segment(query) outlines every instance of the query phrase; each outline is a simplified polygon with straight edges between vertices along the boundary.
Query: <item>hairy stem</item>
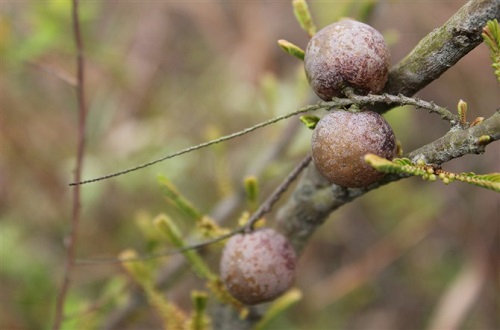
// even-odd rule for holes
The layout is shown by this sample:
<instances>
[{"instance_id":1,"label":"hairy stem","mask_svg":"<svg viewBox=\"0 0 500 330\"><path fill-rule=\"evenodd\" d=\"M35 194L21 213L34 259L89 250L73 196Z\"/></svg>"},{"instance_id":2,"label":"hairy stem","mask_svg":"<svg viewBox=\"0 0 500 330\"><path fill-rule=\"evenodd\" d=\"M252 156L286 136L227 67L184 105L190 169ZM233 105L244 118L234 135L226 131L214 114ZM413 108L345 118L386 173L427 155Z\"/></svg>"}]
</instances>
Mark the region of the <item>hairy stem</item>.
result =
<instances>
[{"instance_id":1,"label":"hairy stem","mask_svg":"<svg viewBox=\"0 0 500 330\"><path fill-rule=\"evenodd\" d=\"M380 95L374 95L370 94L365 96L361 95L357 95L352 92L353 91L349 89L344 92L348 98L333 98L331 102L327 102L324 104L333 104L338 107L338 106L363 105L377 104L406 105L412 105L418 108L425 109L432 113L440 115L442 119L449 121L451 125L456 125L460 123L460 121L457 115L451 113L448 109L439 106L431 102L424 101L417 98L408 97L401 94L397 95L384 94Z\"/></svg>"}]
</instances>

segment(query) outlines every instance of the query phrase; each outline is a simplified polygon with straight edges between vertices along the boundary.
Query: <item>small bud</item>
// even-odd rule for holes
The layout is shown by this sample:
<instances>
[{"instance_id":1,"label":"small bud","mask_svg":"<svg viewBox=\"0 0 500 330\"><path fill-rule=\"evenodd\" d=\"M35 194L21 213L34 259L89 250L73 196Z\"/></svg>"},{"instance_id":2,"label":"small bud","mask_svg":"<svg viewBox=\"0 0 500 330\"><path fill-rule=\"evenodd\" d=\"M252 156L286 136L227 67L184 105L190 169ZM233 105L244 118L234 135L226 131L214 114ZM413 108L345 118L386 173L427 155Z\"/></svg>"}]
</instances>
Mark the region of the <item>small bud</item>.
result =
<instances>
[{"instance_id":1,"label":"small bud","mask_svg":"<svg viewBox=\"0 0 500 330\"><path fill-rule=\"evenodd\" d=\"M484 119L484 117L478 117L470 124L470 128L471 127L478 125L482 123Z\"/></svg>"},{"instance_id":2,"label":"small bud","mask_svg":"<svg viewBox=\"0 0 500 330\"><path fill-rule=\"evenodd\" d=\"M301 27L310 35L308 36L313 36L316 32L316 28L314 24L307 4L305 0L294 0L292 2L294 14Z\"/></svg>"},{"instance_id":3,"label":"small bud","mask_svg":"<svg viewBox=\"0 0 500 330\"><path fill-rule=\"evenodd\" d=\"M314 129L315 128L317 123L319 122L320 118L316 116L310 115L304 115L300 117L300 119L305 126L310 129Z\"/></svg>"},{"instance_id":4,"label":"small bud","mask_svg":"<svg viewBox=\"0 0 500 330\"><path fill-rule=\"evenodd\" d=\"M246 195L247 202L249 207L249 209L254 210L256 207L258 202L259 190L258 181L256 177L254 176L249 176L244 179L244 184Z\"/></svg>"},{"instance_id":5,"label":"small bud","mask_svg":"<svg viewBox=\"0 0 500 330\"><path fill-rule=\"evenodd\" d=\"M457 106L458 113L461 126L463 127L466 125L467 119L466 121L467 107L467 103L460 99Z\"/></svg>"},{"instance_id":6,"label":"small bud","mask_svg":"<svg viewBox=\"0 0 500 330\"><path fill-rule=\"evenodd\" d=\"M478 138L478 144L486 144L490 142L491 141L491 137L488 135L483 135Z\"/></svg>"}]
</instances>

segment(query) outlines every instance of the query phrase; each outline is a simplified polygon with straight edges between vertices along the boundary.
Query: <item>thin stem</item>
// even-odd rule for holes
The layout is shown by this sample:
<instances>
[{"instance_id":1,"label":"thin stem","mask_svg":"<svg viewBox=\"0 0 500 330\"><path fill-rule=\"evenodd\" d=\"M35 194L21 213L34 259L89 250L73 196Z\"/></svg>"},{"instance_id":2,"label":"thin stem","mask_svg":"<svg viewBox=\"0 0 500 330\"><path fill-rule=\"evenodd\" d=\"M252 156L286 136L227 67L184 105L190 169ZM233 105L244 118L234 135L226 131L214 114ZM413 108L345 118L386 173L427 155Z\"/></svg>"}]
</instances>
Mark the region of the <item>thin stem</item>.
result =
<instances>
[{"instance_id":1,"label":"thin stem","mask_svg":"<svg viewBox=\"0 0 500 330\"><path fill-rule=\"evenodd\" d=\"M271 211L273 206L288 189L290 185L294 182L300 173L305 169L312 159L311 155L308 155L300 162L277 188L273 192L252 216L251 216L246 225L246 231L252 230L256 222L264 216L267 213Z\"/></svg>"},{"instance_id":2,"label":"thin stem","mask_svg":"<svg viewBox=\"0 0 500 330\"><path fill-rule=\"evenodd\" d=\"M76 91L78 103L78 119L77 142L77 153L74 177L74 181L80 181L83 164L85 145L85 135L87 108L85 100L84 80L85 82L84 70L85 66L83 52L83 42L80 29L79 14L79 4L78 0L73 0L72 13L73 28L77 57L77 80ZM57 298L55 318L53 328L55 330L60 329L64 315L64 307L70 284L72 270L75 263L75 254L80 218L80 187L76 186L73 190L72 201L72 210L71 227L69 235L66 242L66 256L63 279Z\"/></svg>"},{"instance_id":3,"label":"thin stem","mask_svg":"<svg viewBox=\"0 0 500 330\"><path fill-rule=\"evenodd\" d=\"M77 260L77 265L85 265L101 263L106 264L141 261L159 258L201 248L215 243L228 238L239 233L251 231L256 221L262 218L267 213L269 213L274 205L287 190L300 174L308 165L312 159L311 155L308 155L300 162L284 180L262 204L260 208L251 216L245 226L237 228L229 233L210 240L209 240L177 249L155 254L144 255L125 258L110 258L88 259Z\"/></svg>"},{"instance_id":4,"label":"thin stem","mask_svg":"<svg viewBox=\"0 0 500 330\"><path fill-rule=\"evenodd\" d=\"M344 99L336 98L332 99L332 103L339 105L346 106L357 104L355 105L383 104L412 105L418 108L425 109L432 113L440 115L442 119L449 121L452 126L457 125L460 121L458 116L452 113L447 109L437 105L432 102L428 102L417 98L408 97L401 94L395 95L384 94L380 95L376 95L370 94L365 96L354 94L351 89L346 89L344 92L348 98Z\"/></svg>"},{"instance_id":5,"label":"thin stem","mask_svg":"<svg viewBox=\"0 0 500 330\"><path fill-rule=\"evenodd\" d=\"M449 121L452 125L456 125L459 121L457 116L448 111L446 108L440 107L431 102L428 102L414 98L407 97L403 95L390 95L386 94L380 95L369 95L363 96L350 93L348 98L335 98L329 102L321 102L317 104L307 106L284 115L273 118L242 130L228 135L193 146L181 150L161 157L157 159L126 169L91 179L80 181L75 181L68 185L73 186L97 182L119 176L145 168L172 158L197 150L236 138L261 128L300 114L321 109L328 110L338 107L343 107L355 104L360 105L365 105L379 103L387 104L412 105L429 110L431 112L439 114L442 118Z\"/></svg>"},{"instance_id":6,"label":"thin stem","mask_svg":"<svg viewBox=\"0 0 500 330\"><path fill-rule=\"evenodd\" d=\"M324 105L317 104L304 107L296 111L271 119L240 131L228 135L193 146L184 149L176 152L142 164L120 171L99 177L92 179L81 181L79 180L69 184L73 186L96 182L119 176L142 169L174 157L216 144L241 136L258 129L275 123L282 120L310 111L314 110L328 108Z\"/></svg>"},{"instance_id":7,"label":"thin stem","mask_svg":"<svg viewBox=\"0 0 500 330\"><path fill-rule=\"evenodd\" d=\"M129 262L136 262L156 259L168 256L186 252L187 251L200 249L228 238L244 231L245 227L240 227L228 233L215 238L198 243L189 245L181 248L173 249L153 254L143 254L131 257L119 258L108 258L104 257L102 258L82 259L76 260L76 265L84 265L107 264L119 264Z\"/></svg>"}]
</instances>

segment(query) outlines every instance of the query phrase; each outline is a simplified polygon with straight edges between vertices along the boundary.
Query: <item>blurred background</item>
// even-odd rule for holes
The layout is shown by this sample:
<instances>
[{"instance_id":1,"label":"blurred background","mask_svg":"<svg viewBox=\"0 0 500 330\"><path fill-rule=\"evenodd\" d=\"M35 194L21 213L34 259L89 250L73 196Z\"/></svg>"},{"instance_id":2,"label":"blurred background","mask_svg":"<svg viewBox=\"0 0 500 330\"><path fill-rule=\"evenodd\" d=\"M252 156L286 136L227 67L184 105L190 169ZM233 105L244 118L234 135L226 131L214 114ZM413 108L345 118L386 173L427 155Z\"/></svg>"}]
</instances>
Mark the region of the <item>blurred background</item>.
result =
<instances>
[{"instance_id":1,"label":"blurred background","mask_svg":"<svg viewBox=\"0 0 500 330\"><path fill-rule=\"evenodd\" d=\"M212 138L234 132L317 101L307 85L301 62L279 49L276 40L285 38L305 49L308 39L295 20L290 1L145 1L139 2L81 1L81 11L86 63L86 87L89 109L83 178L90 178L127 168ZM446 185L410 178L372 192L335 212L310 242L300 259L296 285L304 293L303 299L267 326L271 329L499 329L499 257L500 239L498 194L461 183ZM62 278L64 262L64 239L71 225L71 188L76 150L75 51L69 1L3 1L0 8L1 93L0 224L0 329L42 329L52 325L56 295ZM187 238L193 226L163 197L157 175L165 175L200 211L233 228L246 205L242 193L243 179L250 174L258 177L262 201L308 151L311 132L293 118L218 145L175 158L140 171L82 187L82 215L77 252L78 259L113 258L128 247L147 254L169 247L156 236L150 220L162 212L176 219ZM66 307L66 329L157 329L162 323L118 264L93 263L76 267ZM391 47L393 64L398 62L428 33L445 22L466 1L379 1L374 7L372 1L310 1L310 9L319 28L345 15L364 20L383 33ZM417 95L454 111L460 98L469 104L469 118L488 117L500 106L500 96L486 46L481 45ZM450 127L437 116L407 106L385 114L406 153L443 135ZM444 165L448 171L485 173L500 172L499 144L488 145L486 154L462 157ZM188 272L181 282L160 285L168 298L190 311L189 291L203 288L203 283ZM181 262L179 255L158 261L158 282L168 278L169 265ZM216 272L219 249L213 249L207 260Z\"/></svg>"}]
</instances>

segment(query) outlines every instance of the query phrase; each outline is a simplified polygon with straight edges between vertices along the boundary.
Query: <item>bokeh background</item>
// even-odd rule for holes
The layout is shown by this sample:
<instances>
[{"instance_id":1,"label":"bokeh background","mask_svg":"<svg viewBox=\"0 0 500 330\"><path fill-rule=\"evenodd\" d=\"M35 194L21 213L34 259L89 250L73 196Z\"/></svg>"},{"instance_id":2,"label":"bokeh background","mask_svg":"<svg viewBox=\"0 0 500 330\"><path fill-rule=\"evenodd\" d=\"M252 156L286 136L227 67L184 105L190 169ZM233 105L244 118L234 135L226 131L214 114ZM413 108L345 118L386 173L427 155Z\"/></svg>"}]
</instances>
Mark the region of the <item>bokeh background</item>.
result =
<instances>
[{"instance_id":1,"label":"bokeh background","mask_svg":"<svg viewBox=\"0 0 500 330\"><path fill-rule=\"evenodd\" d=\"M308 88L300 61L282 52L275 41L283 38L305 48L308 38L294 19L290 1L81 1L85 53L87 99L89 107L84 178L90 178L129 167L297 109L317 100ZM301 258L295 285L304 293L303 299L268 325L268 329L492 329L500 327L499 312L499 199L496 193L460 183L445 185L412 178L378 189L335 212L312 239ZM71 181L75 163L76 143L75 50L71 26L69 1L2 1L0 11L1 90L0 226L0 329L39 329L51 326L64 263L64 238L68 234L71 215ZM155 233L150 219L163 212L177 220L187 238L193 227L163 196L156 177L166 175L198 209L233 228L247 206L241 192L245 176L257 175L263 200L308 151L310 132L294 117L234 140L172 159L139 172L82 187L82 217L77 254L79 259L114 257L129 247L145 254L169 248ZM66 329L155 329L161 327L160 319L145 300L129 303L138 292L119 264L91 264L76 267L66 307ZM393 64L406 55L422 37L445 22L466 1L380 1L367 14L367 1L310 1L311 12L319 28L345 15L364 19L383 33L390 44ZM499 87L492 72L487 48L482 44L417 96L454 110L460 98L469 104L469 119L490 116L500 105ZM449 124L426 112L407 107L395 109L386 115L405 151L410 151L446 133ZM488 146L486 154L462 157L444 165L449 171L500 172L499 143ZM188 272L173 284L165 284L164 294L189 311L191 289L203 289L203 283ZM176 256L158 260L158 277L181 258ZM206 258L216 271L219 248Z\"/></svg>"}]
</instances>

